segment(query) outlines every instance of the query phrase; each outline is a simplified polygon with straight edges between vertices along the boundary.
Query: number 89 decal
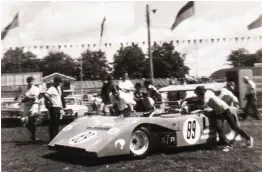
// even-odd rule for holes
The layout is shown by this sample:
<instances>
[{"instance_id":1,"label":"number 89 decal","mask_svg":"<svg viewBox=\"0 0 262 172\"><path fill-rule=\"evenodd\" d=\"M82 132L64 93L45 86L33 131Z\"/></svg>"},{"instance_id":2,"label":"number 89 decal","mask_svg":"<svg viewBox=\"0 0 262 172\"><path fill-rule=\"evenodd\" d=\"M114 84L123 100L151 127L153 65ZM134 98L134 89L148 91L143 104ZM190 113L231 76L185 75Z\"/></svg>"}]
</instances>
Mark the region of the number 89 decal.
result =
<instances>
[{"instance_id":1,"label":"number 89 decal","mask_svg":"<svg viewBox=\"0 0 262 172\"><path fill-rule=\"evenodd\" d=\"M185 140L188 144L194 144L199 140L200 134L200 126L197 120L193 118L190 118L186 120L183 125L183 136Z\"/></svg>"}]
</instances>

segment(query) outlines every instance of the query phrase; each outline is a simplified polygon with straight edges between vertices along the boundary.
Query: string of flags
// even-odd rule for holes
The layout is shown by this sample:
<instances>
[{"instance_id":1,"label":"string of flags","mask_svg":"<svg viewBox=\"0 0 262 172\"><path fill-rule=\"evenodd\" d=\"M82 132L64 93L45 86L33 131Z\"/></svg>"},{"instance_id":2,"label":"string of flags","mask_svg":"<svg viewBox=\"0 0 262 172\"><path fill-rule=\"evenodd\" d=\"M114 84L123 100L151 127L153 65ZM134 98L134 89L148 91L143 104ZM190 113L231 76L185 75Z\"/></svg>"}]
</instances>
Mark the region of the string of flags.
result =
<instances>
[{"instance_id":1,"label":"string of flags","mask_svg":"<svg viewBox=\"0 0 262 172\"><path fill-rule=\"evenodd\" d=\"M240 37L220 38L214 38L196 39L176 40L171 40L171 41L167 43L171 43L170 42L174 45L189 44L196 44L215 43L225 43L229 41L231 42L235 42L252 41L262 41L262 36L246 36L244 37ZM20 48L39 49L47 49L47 50L55 48L55 49L72 48L98 48L99 46L99 44L94 43L92 44L69 44L57 45L46 45L28 46L24 46ZM114 46L118 46L123 47L135 45L142 46L147 46L146 42L144 41L140 42L122 42L117 44L115 43L104 43L102 46L106 47L104 48L109 48ZM165 42L163 41L155 41L154 40L153 45L161 45ZM12 49L19 48L17 47L8 47L6 48Z\"/></svg>"}]
</instances>

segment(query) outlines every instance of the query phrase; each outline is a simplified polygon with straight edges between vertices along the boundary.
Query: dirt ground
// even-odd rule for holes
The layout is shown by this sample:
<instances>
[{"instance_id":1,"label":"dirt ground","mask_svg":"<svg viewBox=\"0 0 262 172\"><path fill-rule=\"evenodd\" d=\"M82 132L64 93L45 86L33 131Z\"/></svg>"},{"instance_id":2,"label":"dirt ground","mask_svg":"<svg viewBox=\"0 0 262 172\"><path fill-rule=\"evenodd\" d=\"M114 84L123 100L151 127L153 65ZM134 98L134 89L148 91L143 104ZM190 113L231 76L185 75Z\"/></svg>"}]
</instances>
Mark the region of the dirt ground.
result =
<instances>
[{"instance_id":1,"label":"dirt ground","mask_svg":"<svg viewBox=\"0 0 262 172\"><path fill-rule=\"evenodd\" d=\"M91 159L76 157L65 157L57 154L47 149L48 140L47 127L45 126L38 128L38 135L41 141L34 145L29 140L29 134L27 130L22 127L2 128L1 132L2 154L2 172L31 172L29 171L41 172L47 171L58 172L64 171L77 172L91 171L104 172L130 171L157 172L163 171L182 172L262 172L262 121L249 120L240 123L244 130L254 137L255 141L255 146L251 149L246 149L244 146L245 142L243 140L235 144L234 150L226 153L221 151L221 147L208 147L204 146L169 150L159 150L152 153L147 157L143 159L137 159L127 156L121 156L105 158L96 160L95 164Z\"/></svg>"}]
</instances>

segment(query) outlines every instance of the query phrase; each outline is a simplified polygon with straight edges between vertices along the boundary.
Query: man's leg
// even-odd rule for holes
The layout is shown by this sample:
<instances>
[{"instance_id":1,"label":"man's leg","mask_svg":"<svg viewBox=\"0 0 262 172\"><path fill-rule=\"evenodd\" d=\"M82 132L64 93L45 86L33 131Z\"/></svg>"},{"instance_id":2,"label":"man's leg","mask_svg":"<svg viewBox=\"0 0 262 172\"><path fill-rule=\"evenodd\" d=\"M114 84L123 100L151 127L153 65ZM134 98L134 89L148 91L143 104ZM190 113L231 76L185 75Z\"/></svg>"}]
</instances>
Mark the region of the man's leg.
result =
<instances>
[{"instance_id":1,"label":"man's leg","mask_svg":"<svg viewBox=\"0 0 262 172\"><path fill-rule=\"evenodd\" d=\"M58 134L59 130L60 116L61 115L60 112L61 109L59 108L55 108L55 114L56 112L55 118L54 133L54 137Z\"/></svg>"},{"instance_id":2,"label":"man's leg","mask_svg":"<svg viewBox=\"0 0 262 172\"><path fill-rule=\"evenodd\" d=\"M50 115L49 124L49 134L50 142L54 137L54 130L55 116L54 107L51 107L49 110L49 117Z\"/></svg>"},{"instance_id":3,"label":"man's leg","mask_svg":"<svg viewBox=\"0 0 262 172\"><path fill-rule=\"evenodd\" d=\"M227 109L226 112L225 117L226 115L226 119L229 124L231 128L239 134L241 134L239 135L247 140L250 140L251 137L246 134L237 124L235 119L234 118L233 114L231 113L229 109Z\"/></svg>"},{"instance_id":4,"label":"man's leg","mask_svg":"<svg viewBox=\"0 0 262 172\"><path fill-rule=\"evenodd\" d=\"M254 114L254 117L259 120L261 120L262 118L259 112L255 102L255 98L254 95L250 101L251 106L250 104L252 110Z\"/></svg>"},{"instance_id":5,"label":"man's leg","mask_svg":"<svg viewBox=\"0 0 262 172\"><path fill-rule=\"evenodd\" d=\"M219 139L221 139L221 143L231 147L231 143L229 141L226 137L224 133L223 132L223 124L224 120L221 116L220 118L217 118L216 121L216 126L217 132L219 135ZM222 115L224 115L223 113Z\"/></svg>"},{"instance_id":6,"label":"man's leg","mask_svg":"<svg viewBox=\"0 0 262 172\"><path fill-rule=\"evenodd\" d=\"M249 115L249 110L252 108L251 99L250 95L246 95L246 102L247 100L246 105L244 111L244 119L246 119Z\"/></svg>"}]
</instances>

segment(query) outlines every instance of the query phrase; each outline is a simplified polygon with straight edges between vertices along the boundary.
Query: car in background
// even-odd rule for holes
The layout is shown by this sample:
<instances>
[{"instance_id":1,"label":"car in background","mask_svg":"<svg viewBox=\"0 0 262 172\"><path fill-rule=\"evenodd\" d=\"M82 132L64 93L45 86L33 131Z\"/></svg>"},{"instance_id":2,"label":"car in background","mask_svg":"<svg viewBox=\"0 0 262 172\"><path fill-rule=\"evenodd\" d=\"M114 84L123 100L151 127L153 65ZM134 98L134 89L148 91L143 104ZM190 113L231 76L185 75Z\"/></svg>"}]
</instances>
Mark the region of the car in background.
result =
<instances>
[{"instance_id":1,"label":"car in background","mask_svg":"<svg viewBox=\"0 0 262 172\"><path fill-rule=\"evenodd\" d=\"M65 114L62 115L62 119L75 118L85 116L88 112L88 107L83 104L80 98L74 97L65 97L65 102L66 106L65 110Z\"/></svg>"},{"instance_id":2,"label":"car in background","mask_svg":"<svg viewBox=\"0 0 262 172\"><path fill-rule=\"evenodd\" d=\"M2 125L21 125L25 122L24 109L23 111L22 103L18 101L5 101L1 103L1 119ZM45 106L40 104L39 114L37 115L36 122L37 125L41 125L47 122L49 118L49 113Z\"/></svg>"}]
</instances>

